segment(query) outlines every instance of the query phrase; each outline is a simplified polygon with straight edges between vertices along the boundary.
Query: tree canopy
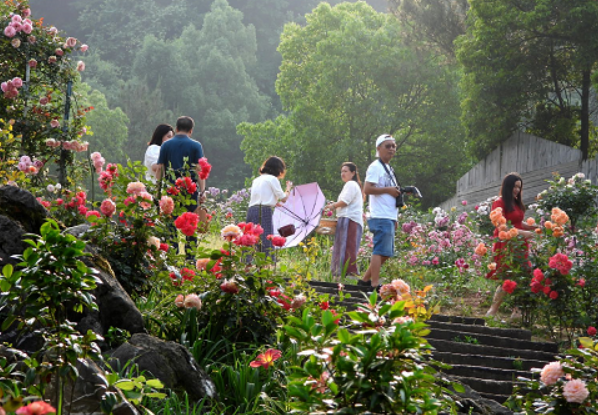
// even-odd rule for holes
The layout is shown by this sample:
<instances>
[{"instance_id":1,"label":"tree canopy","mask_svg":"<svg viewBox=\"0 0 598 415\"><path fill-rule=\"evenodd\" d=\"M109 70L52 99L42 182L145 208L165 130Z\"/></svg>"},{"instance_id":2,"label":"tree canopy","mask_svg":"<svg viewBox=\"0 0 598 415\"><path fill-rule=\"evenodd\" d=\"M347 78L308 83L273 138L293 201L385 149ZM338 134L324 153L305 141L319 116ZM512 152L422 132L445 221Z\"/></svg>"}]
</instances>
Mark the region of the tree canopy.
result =
<instances>
[{"instance_id":1,"label":"tree canopy","mask_svg":"<svg viewBox=\"0 0 598 415\"><path fill-rule=\"evenodd\" d=\"M237 130L245 137L242 145L247 160L255 169L268 155L275 154L284 158L290 166L289 174L299 182L317 181L325 190L338 190L338 172L343 161L354 161L363 171L374 158L376 136L389 132L397 138L400 155L398 159L400 179L418 184L424 191L443 186L448 190L441 198L452 192L448 183L467 161L458 156L460 129L455 110L458 103L453 75L434 63L430 55L404 45L401 41L399 23L391 16L377 12L364 2L354 3L342 3L334 7L323 3L306 16L306 26L290 23L285 26L279 49L283 59L276 87L287 115L279 116L276 120L257 124L241 124ZM442 160L435 160L436 155L443 153Z\"/></svg>"},{"instance_id":2,"label":"tree canopy","mask_svg":"<svg viewBox=\"0 0 598 415\"><path fill-rule=\"evenodd\" d=\"M511 0L498 2L489 0L471 0L467 33L457 40L458 46L457 55L465 70L462 85L464 96L462 104L464 124L471 140L473 154L482 158L515 130L521 129L564 144L578 146L586 159L590 153L590 137L595 134L595 127L591 124L590 111L591 78L595 72L598 59L598 38L587 34L598 32L598 3L591 0Z\"/></svg>"}]
</instances>

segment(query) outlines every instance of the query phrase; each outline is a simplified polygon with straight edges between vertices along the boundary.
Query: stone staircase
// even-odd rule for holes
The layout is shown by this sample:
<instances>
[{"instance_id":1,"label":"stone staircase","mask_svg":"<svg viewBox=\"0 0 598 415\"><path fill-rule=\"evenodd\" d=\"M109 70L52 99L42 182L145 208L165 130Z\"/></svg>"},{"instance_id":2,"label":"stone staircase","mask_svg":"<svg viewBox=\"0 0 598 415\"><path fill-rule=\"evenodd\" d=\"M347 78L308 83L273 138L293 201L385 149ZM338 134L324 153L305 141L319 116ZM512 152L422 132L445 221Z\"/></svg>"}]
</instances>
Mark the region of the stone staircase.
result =
<instances>
[{"instance_id":1,"label":"stone staircase","mask_svg":"<svg viewBox=\"0 0 598 415\"><path fill-rule=\"evenodd\" d=\"M427 322L430 326L431 332L426 338L435 349L433 357L437 360L451 365L452 369L446 371L453 379L469 386L483 397L502 403L510 396L517 377L521 376L529 378L536 375L530 373L530 368L541 368L547 363L554 360L559 351L556 343L540 342L532 341L530 332L526 330L488 327L484 319L477 318L435 315ZM371 289L346 284L342 289L352 297L336 303L350 310L366 300L364 296ZM332 297L338 297L338 284L312 281L310 285L320 294L328 294Z\"/></svg>"}]
</instances>

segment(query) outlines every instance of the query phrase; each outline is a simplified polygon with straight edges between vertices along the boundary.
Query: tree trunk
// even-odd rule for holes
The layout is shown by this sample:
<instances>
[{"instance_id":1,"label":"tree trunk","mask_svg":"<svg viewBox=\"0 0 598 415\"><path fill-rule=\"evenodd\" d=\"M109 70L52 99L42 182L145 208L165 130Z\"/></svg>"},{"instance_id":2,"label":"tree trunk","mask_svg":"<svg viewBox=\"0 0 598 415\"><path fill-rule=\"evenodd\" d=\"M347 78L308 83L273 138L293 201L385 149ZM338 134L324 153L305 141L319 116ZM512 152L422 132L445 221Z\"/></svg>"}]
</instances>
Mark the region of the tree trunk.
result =
<instances>
[{"instance_id":1,"label":"tree trunk","mask_svg":"<svg viewBox=\"0 0 598 415\"><path fill-rule=\"evenodd\" d=\"M580 140L580 149L582 153L582 159L587 161L589 154L589 101L591 81L590 70L584 70L582 73L581 105L581 112L580 119L581 123Z\"/></svg>"}]
</instances>

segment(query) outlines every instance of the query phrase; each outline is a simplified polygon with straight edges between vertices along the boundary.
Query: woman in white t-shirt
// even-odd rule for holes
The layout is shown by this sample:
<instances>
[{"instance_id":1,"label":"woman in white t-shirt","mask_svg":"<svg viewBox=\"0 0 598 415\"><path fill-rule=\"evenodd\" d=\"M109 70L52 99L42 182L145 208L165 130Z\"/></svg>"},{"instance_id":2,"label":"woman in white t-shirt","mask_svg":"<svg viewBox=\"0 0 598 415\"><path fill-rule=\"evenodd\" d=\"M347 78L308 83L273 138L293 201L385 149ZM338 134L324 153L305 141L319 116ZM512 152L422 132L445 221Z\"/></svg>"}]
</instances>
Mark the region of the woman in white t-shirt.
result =
<instances>
[{"instance_id":1,"label":"woman in white t-shirt","mask_svg":"<svg viewBox=\"0 0 598 415\"><path fill-rule=\"evenodd\" d=\"M281 158L275 156L271 156L264 162L259 171L261 175L254 179L252 183L250 199L246 222L251 222L255 224L261 224L264 231L261 237L260 251L265 252L269 254L272 249L272 242L266 238L274 233L272 215L273 217L273 208L280 202L285 202L293 184L287 180L286 185L286 191L283 192L280 181L286 175L286 166L284 162Z\"/></svg>"},{"instance_id":2,"label":"woman in white t-shirt","mask_svg":"<svg viewBox=\"0 0 598 415\"><path fill-rule=\"evenodd\" d=\"M174 131L173 127L167 124L159 124L153 133L151 141L148 144L144 159L144 164L146 168L146 179L155 183L156 179L157 162L159 157L160 149L162 144L170 139L174 136Z\"/></svg>"},{"instance_id":3,"label":"woman in white t-shirt","mask_svg":"<svg viewBox=\"0 0 598 415\"><path fill-rule=\"evenodd\" d=\"M331 264L331 268L333 276L338 277L342 275L359 275L357 263L357 255L360 245L363 229L363 207L364 199L360 180L356 165L351 162L344 162L341 167L341 178L345 184L336 202L329 203L326 207L326 210L336 209L337 223Z\"/></svg>"}]
</instances>

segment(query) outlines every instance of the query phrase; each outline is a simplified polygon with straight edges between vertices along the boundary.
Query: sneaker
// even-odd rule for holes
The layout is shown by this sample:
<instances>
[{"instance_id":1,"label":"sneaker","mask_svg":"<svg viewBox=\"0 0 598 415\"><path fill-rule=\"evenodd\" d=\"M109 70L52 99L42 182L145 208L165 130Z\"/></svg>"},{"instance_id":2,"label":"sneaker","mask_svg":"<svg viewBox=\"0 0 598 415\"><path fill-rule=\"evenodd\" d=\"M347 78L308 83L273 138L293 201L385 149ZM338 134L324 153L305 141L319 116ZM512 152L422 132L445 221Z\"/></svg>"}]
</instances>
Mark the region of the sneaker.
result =
<instances>
[{"instance_id":1,"label":"sneaker","mask_svg":"<svg viewBox=\"0 0 598 415\"><path fill-rule=\"evenodd\" d=\"M375 290L379 295L382 284L380 284L376 287L374 287L370 286L370 291L368 291L368 295L372 294Z\"/></svg>"},{"instance_id":2,"label":"sneaker","mask_svg":"<svg viewBox=\"0 0 598 415\"><path fill-rule=\"evenodd\" d=\"M371 286L371 282L369 281L364 281L360 279L357 282L357 286L364 286L369 287Z\"/></svg>"}]
</instances>

